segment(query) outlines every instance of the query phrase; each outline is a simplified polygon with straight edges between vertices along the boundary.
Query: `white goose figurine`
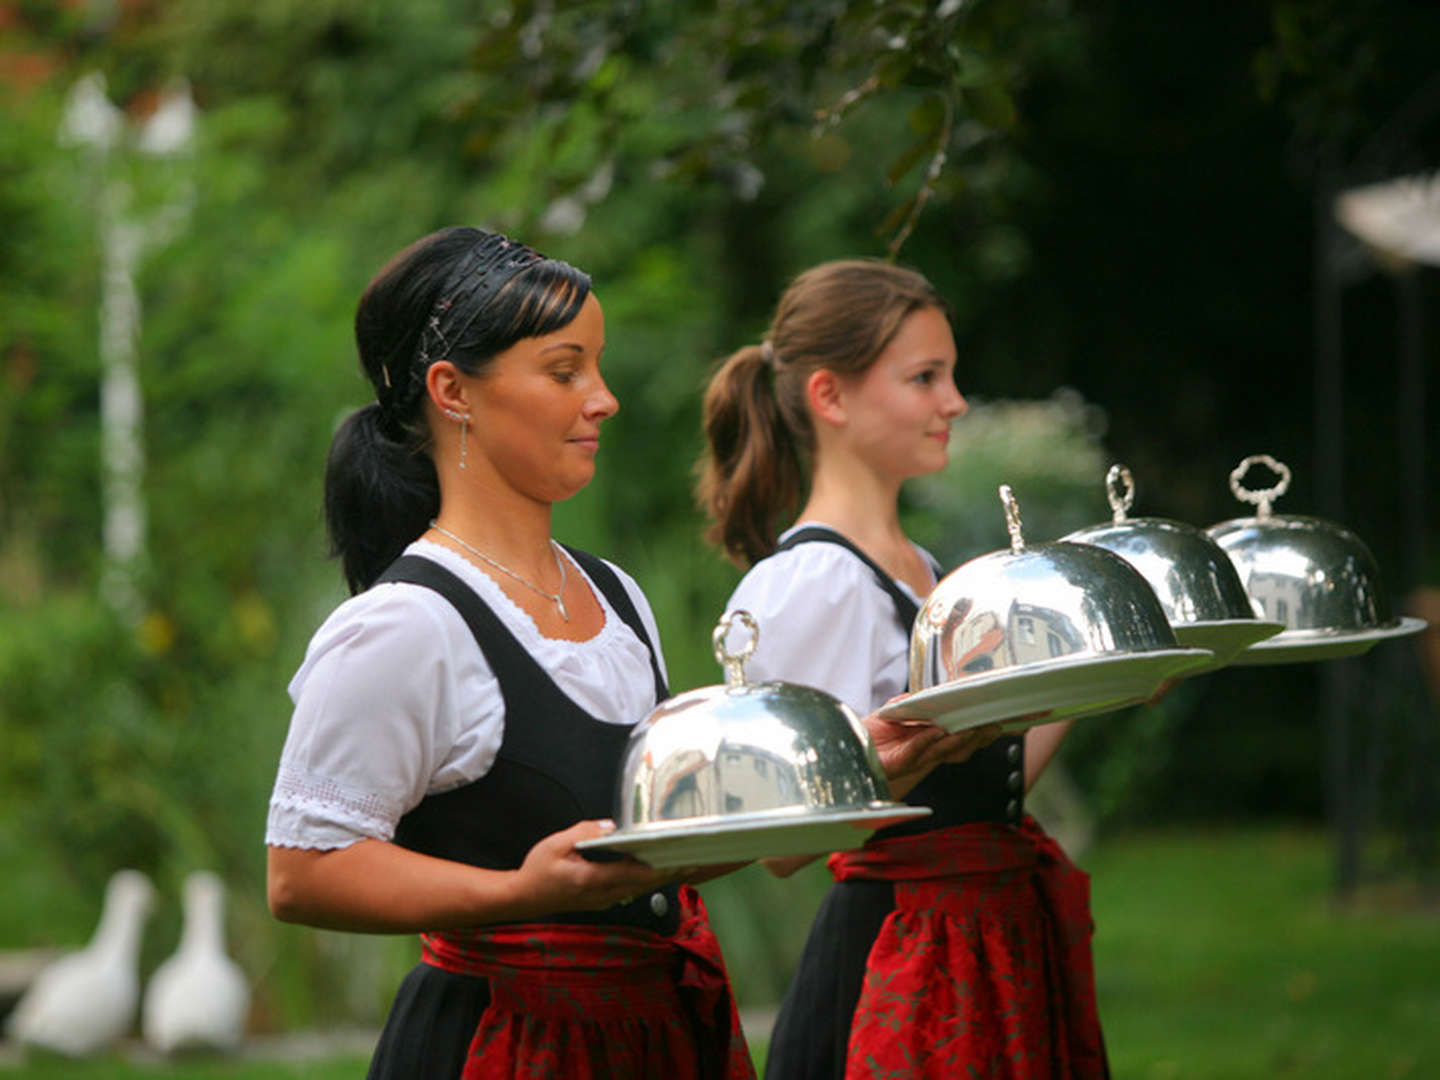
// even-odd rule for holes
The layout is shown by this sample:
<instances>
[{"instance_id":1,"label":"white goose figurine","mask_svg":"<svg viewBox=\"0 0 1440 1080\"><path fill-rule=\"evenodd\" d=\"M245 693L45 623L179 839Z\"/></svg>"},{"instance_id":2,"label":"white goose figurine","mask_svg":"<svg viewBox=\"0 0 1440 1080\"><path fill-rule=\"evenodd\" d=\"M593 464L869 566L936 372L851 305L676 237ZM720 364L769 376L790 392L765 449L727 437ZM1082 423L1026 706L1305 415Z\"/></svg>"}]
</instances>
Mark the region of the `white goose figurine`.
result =
<instances>
[{"instance_id":1,"label":"white goose figurine","mask_svg":"<svg viewBox=\"0 0 1440 1080\"><path fill-rule=\"evenodd\" d=\"M127 1034L133 1025L139 1001L138 959L143 927L154 903L154 890L148 878L136 869L115 872L107 885L103 910L95 933L87 947L62 957L39 972L6 1021L7 1035L23 1045L75 1057L92 1055Z\"/></svg>"},{"instance_id":2,"label":"white goose figurine","mask_svg":"<svg viewBox=\"0 0 1440 1080\"><path fill-rule=\"evenodd\" d=\"M203 870L187 876L184 888L184 920L179 948L155 971L146 989L142 1013L142 1032L148 1045L164 1054L195 1051L222 1052L237 1050L244 1037L249 1012L250 990L243 972L225 952L224 937L225 888L218 875Z\"/></svg>"}]
</instances>

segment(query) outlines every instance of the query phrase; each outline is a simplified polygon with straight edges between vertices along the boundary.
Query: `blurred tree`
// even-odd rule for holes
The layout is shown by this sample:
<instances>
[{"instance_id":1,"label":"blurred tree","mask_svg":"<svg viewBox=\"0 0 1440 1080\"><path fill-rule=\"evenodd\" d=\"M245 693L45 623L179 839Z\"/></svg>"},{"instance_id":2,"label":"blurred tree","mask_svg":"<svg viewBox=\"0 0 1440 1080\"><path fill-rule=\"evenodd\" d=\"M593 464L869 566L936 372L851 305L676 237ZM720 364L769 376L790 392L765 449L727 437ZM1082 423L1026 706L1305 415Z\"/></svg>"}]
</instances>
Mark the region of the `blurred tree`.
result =
<instances>
[{"instance_id":1,"label":"blurred tree","mask_svg":"<svg viewBox=\"0 0 1440 1080\"><path fill-rule=\"evenodd\" d=\"M1067 29L1068 6L1046 0L838 3L833 0L765 0L654 5L632 2L603 5L533 0L510 5L486 22L471 58L479 82L459 114L470 135L466 148L482 160L503 154L514 131L543 127L566 152L546 176L556 200L551 213L592 200L596 175L609 177L617 157L629 155L674 181L720 183L743 201L755 199L772 174L763 156L776 148L832 171L847 165L869 171L871 185L899 187L898 201L878 227L892 256L899 252L944 178L951 196L994 163L1004 136L1017 126L1015 96L1035 58ZM859 158L847 135L846 120L878 99L888 102L889 137L876 158ZM580 125L593 116L585 138L574 138ZM903 102L903 120L890 102Z\"/></svg>"},{"instance_id":2,"label":"blurred tree","mask_svg":"<svg viewBox=\"0 0 1440 1080\"><path fill-rule=\"evenodd\" d=\"M247 929L237 951L249 970L269 972L259 1006L281 1024L303 1021L339 1001L305 977L326 969L325 957L309 946L281 947L287 933L256 914L263 909L263 818L287 714L284 687L315 624L341 594L338 575L324 563L318 486L332 422L364 398L349 342L352 307L368 275L391 251L438 224L471 215L455 204L467 183L430 120L464 48L442 29L459 4L426 19L389 19L372 4L239 4L119 5L97 23L96 6L0 12L0 33L17 53L61 57L47 80L18 87L0 78L4 222L0 254L0 684L0 820L72 889L84 894L123 863L154 871L173 899L187 870L217 868L236 888L236 917ZM146 117L172 76L190 75L202 107L193 177L198 194L187 235L143 267L139 376L145 400L150 567L139 583L142 609L134 625L99 605L100 535L97 324L99 255L94 216L95 180L82 153L57 146L61 103L73 80L93 69L108 72L111 93L133 119ZM66 926L3 920L6 944L67 943ZM116 160L141 199L156 179L118 148Z\"/></svg>"}]
</instances>

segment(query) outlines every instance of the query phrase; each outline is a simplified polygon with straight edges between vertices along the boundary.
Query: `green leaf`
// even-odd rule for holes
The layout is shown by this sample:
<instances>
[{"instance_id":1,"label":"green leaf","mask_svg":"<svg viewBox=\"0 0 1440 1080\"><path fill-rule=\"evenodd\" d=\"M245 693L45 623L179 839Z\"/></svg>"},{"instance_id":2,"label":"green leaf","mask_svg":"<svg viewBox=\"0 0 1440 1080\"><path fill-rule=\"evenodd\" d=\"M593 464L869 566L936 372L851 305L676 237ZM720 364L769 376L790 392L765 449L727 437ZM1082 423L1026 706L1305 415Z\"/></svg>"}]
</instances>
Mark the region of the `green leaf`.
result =
<instances>
[{"instance_id":1,"label":"green leaf","mask_svg":"<svg viewBox=\"0 0 1440 1080\"><path fill-rule=\"evenodd\" d=\"M993 130L1009 130L1015 126L1018 116L1013 99L1007 90L995 83L990 83L981 86L966 88L961 91L961 99L964 107L977 122Z\"/></svg>"},{"instance_id":2,"label":"green leaf","mask_svg":"<svg viewBox=\"0 0 1440 1080\"><path fill-rule=\"evenodd\" d=\"M911 129L916 135L927 136L932 134L943 124L946 114L945 98L938 94L928 94L921 102L910 109L907 118Z\"/></svg>"},{"instance_id":3,"label":"green leaf","mask_svg":"<svg viewBox=\"0 0 1440 1080\"><path fill-rule=\"evenodd\" d=\"M905 83L915 66L914 54L901 50L895 50L883 55L875 66L875 76L883 88L892 90Z\"/></svg>"},{"instance_id":4,"label":"green leaf","mask_svg":"<svg viewBox=\"0 0 1440 1080\"><path fill-rule=\"evenodd\" d=\"M937 137L933 134L915 142L890 164L886 174L887 180L892 186L898 184L922 159L926 159L932 155L936 147Z\"/></svg>"},{"instance_id":5,"label":"green leaf","mask_svg":"<svg viewBox=\"0 0 1440 1080\"><path fill-rule=\"evenodd\" d=\"M918 201L917 196L912 195L899 205L895 207L875 230L877 235L886 236L895 232L904 222L913 211Z\"/></svg>"}]
</instances>

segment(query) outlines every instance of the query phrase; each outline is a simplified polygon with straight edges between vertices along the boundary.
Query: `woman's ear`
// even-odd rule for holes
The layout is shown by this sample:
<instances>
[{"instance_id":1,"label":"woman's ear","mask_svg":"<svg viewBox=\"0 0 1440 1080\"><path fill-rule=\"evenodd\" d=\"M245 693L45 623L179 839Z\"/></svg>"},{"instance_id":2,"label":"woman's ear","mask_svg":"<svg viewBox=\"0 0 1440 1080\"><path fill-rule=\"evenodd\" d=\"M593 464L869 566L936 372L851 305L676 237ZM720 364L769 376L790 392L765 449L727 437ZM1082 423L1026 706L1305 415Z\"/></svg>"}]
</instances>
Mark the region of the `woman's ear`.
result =
<instances>
[{"instance_id":1,"label":"woman's ear","mask_svg":"<svg viewBox=\"0 0 1440 1080\"><path fill-rule=\"evenodd\" d=\"M441 360L430 365L426 372L426 388L431 401L442 414L468 416L470 409L467 389L458 369L448 360Z\"/></svg>"},{"instance_id":2,"label":"woman's ear","mask_svg":"<svg viewBox=\"0 0 1440 1080\"><path fill-rule=\"evenodd\" d=\"M822 368L811 373L806 382L807 401L812 414L815 418L836 426L843 425L847 420L844 390L841 379L835 372Z\"/></svg>"}]
</instances>

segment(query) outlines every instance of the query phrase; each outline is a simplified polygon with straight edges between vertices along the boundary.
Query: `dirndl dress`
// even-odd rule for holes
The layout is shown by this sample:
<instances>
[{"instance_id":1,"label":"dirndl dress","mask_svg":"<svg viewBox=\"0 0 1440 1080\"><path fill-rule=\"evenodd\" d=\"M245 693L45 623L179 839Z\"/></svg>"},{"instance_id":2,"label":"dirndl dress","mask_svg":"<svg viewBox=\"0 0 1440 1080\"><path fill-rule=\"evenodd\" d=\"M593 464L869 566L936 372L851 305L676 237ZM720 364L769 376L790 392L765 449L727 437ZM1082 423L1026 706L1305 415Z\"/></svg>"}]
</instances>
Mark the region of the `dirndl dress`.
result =
<instances>
[{"instance_id":1,"label":"dirndl dress","mask_svg":"<svg viewBox=\"0 0 1440 1080\"><path fill-rule=\"evenodd\" d=\"M719 949L698 894L688 887L669 886L602 912L559 913L544 920L422 935L422 958L400 986L370 1064L369 1080L620 1077L743 1080L754 1075ZM443 594L463 616L495 674L505 700L506 724L496 761L484 776L462 787L426 797L399 821L394 842L425 854L493 869L517 869L534 842L584 819L612 816L615 779L630 730L592 717L560 690L479 596L446 569L421 556L405 555L379 579L425 585ZM624 588L602 560L572 549L571 553L627 624L650 647L657 701L669 696L653 647Z\"/></svg>"},{"instance_id":2,"label":"dirndl dress","mask_svg":"<svg viewBox=\"0 0 1440 1080\"><path fill-rule=\"evenodd\" d=\"M931 817L877 831L860 851L833 855L828 863L835 881L822 902L773 1028L765 1070L766 1080L912 1080L975 1076L1000 1080L1090 1080L1109 1076L1094 993L1088 878L1024 811L1024 736L1007 734L962 763L939 766L903 800L933 810ZM884 571L838 532L807 527L785 537L780 550L805 542L839 543L867 565L894 602L897 624L908 637L918 606Z\"/></svg>"}]
</instances>

